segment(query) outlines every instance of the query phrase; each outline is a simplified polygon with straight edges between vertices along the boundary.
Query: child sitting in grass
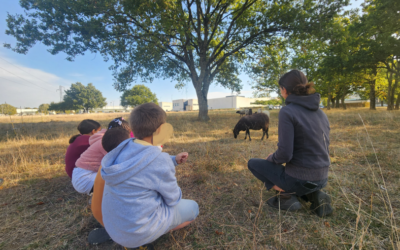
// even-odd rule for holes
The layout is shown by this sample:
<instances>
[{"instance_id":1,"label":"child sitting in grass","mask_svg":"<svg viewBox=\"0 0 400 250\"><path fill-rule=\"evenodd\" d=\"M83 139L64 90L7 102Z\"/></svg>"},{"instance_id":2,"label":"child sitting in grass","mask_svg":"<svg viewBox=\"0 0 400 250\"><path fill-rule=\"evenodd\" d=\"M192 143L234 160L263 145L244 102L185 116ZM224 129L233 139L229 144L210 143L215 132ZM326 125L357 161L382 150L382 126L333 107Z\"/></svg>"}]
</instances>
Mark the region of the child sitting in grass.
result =
<instances>
[{"instance_id":1,"label":"child sitting in grass","mask_svg":"<svg viewBox=\"0 0 400 250\"><path fill-rule=\"evenodd\" d=\"M92 211L93 215L98 222L103 226L102 213L101 208L103 196L103 192L105 183L101 176L101 165L96 176L93 188L93 192L91 206ZM126 129L122 127L118 127L111 129L107 130L102 139L102 145L106 152L110 152L125 140L131 138L130 132ZM105 242L110 240L110 237L104 228L96 228L89 233L88 241L91 244L97 245Z\"/></svg>"},{"instance_id":2,"label":"child sitting in grass","mask_svg":"<svg viewBox=\"0 0 400 250\"><path fill-rule=\"evenodd\" d=\"M93 195L91 207L93 215L100 224L104 226L102 218L101 205L102 204L103 192L105 183L101 176L101 165L94 181ZM130 138L130 132L122 127L120 128L116 128L108 130L104 135L102 139L102 145L105 151L109 152L116 148L119 144L126 140Z\"/></svg>"},{"instance_id":3,"label":"child sitting in grass","mask_svg":"<svg viewBox=\"0 0 400 250\"><path fill-rule=\"evenodd\" d=\"M80 157L76 162L76 168L74 168L72 175L72 183L74 187L77 192L86 194L90 194L93 190L94 181L102 159L107 153L102 146L102 138L107 129L103 129L90 137L89 142L90 146ZM117 127L124 127L130 131L128 123L121 117L115 119L109 123L108 128L109 129Z\"/></svg>"},{"instance_id":4,"label":"child sitting in grass","mask_svg":"<svg viewBox=\"0 0 400 250\"><path fill-rule=\"evenodd\" d=\"M75 135L70 138L69 143L70 144L67 149L65 157L65 170L68 176L72 179L72 172L76 165L76 161L78 160L82 153L86 151L90 145L89 140L90 136L98 132L101 128L100 123L90 119L85 119L79 123L77 128L80 134Z\"/></svg>"},{"instance_id":5,"label":"child sitting in grass","mask_svg":"<svg viewBox=\"0 0 400 250\"><path fill-rule=\"evenodd\" d=\"M182 194L175 176L175 165L186 162L188 156L186 152L173 156L163 153L156 147L166 140L160 137L169 137L164 133L170 126L172 134L172 127L166 123L166 113L157 105L153 103L146 103L135 108L130 115L130 126L136 138L135 140L126 140L104 157L102 161L101 175L105 182L102 206L103 223L108 233L114 241L128 248L134 248L149 244L167 232L185 227L191 223L198 215L198 205L195 201L182 199Z\"/></svg>"}]
</instances>

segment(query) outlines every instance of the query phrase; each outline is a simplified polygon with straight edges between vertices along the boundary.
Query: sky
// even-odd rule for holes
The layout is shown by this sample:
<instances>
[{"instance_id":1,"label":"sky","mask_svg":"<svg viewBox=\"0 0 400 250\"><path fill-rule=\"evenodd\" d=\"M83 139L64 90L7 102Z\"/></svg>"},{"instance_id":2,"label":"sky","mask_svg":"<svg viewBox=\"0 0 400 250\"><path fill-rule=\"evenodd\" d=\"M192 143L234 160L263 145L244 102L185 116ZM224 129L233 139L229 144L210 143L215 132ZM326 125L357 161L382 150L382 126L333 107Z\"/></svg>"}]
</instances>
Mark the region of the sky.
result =
<instances>
[{"instance_id":1,"label":"sky","mask_svg":"<svg viewBox=\"0 0 400 250\"><path fill-rule=\"evenodd\" d=\"M60 86L62 86L62 91L69 88L72 83L79 82L85 85L89 83L93 83L95 87L101 91L109 106L119 105L122 93L115 90L113 86L113 81L112 72L108 68L113 63L104 61L102 56L98 54L88 53L82 56L77 56L73 62L67 61L65 53L60 53L56 55L52 55L47 51L48 47L38 43L31 48L26 55L19 54L3 47L4 42L15 46L16 41L13 37L5 34L7 28L6 23L7 13L14 14L23 14L23 10L19 5L19 1L13 0L2 0L2 7L0 11L0 104L7 103L17 107L26 107L35 108L44 103L56 102L60 102ZM144 83L139 80L131 85L139 84L143 84L150 88L153 93L155 93L159 101L171 102L174 99L184 99L197 98L193 85L190 81L183 89L179 90L174 87L176 83L172 80L155 79L152 83ZM209 88L208 99L222 97L224 97L231 94L230 90L224 88L213 83ZM243 87L240 94L248 97L252 96L251 79L245 75L240 75ZM357 7L363 2L360 0L356 1L352 0L352 7Z\"/></svg>"}]
</instances>

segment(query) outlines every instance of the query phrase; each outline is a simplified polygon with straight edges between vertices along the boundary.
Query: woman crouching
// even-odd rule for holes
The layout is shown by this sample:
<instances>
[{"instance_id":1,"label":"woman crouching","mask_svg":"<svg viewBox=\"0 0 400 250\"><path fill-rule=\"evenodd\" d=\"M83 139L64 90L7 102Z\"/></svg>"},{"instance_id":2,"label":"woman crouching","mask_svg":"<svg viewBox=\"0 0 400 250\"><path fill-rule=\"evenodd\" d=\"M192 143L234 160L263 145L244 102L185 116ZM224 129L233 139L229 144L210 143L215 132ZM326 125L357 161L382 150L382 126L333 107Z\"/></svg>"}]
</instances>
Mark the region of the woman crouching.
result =
<instances>
[{"instance_id":1,"label":"woman crouching","mask_svg":"<svg viewBox=\"0 0 400 250\"><path fill-rule=\"evenodd\" d=\"M330 163L329 154L329 122L325 113L319 109L320 98L320 94L316 93L312 83L308 83L306 76L301 72L297 70L292 70L281 77L279 81L281 95L285 99L286 106L281 109L279 113L279 117L278 134L279 138L278 149L273 153L269 154L266 160L262 159L250 159L248 163L249 170L260 180L265 183L267 189L275 189L278 194L267 201L268 205L272 207L284 210L297 210L302 207L297 198L300 197L307 201L311 202L311 209L320 217L331 214L333 210L330 204L331 200L328 194L320 190L327 185L328 172ZM283 166L284 162L287 166Z\"/></svg>"}]
</instances>

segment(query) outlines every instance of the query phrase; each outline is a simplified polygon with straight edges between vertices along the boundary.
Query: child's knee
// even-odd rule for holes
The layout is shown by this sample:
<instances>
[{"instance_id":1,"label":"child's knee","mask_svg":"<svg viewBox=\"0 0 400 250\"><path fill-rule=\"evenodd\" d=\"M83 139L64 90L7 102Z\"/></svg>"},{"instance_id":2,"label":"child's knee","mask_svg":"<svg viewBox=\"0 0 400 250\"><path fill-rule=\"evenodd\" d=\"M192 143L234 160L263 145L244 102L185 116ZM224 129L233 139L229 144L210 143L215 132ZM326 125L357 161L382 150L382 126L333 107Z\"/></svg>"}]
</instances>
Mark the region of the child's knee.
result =
<instances>
[{"instance_id":1,"label":"child's knee","mask_svg":"<svg viewBox=\"0 0 400 250\"><path fill-rule=\"evenodd\" d=\"M185 205L185 210L189 212L190 210L190 214L191 215L187 214L189 218L186 219L190 220L188 221L196 219L199 214L199 207L196 201L192 200L185 200L186 206Z\"/></svg>"},{"instance_id":2,"label":"child's knee","mask_svg":"<svg viewBox=\"0 0 400 250\"><path fill-rule=\"evenodd\" d=\"M195 213L194 219L197 218L198 214L199 216L199 207L197 203L198 202L193 201L194 205L193 203L193 207L194 215Z\"/></svg>"}]
</instances>

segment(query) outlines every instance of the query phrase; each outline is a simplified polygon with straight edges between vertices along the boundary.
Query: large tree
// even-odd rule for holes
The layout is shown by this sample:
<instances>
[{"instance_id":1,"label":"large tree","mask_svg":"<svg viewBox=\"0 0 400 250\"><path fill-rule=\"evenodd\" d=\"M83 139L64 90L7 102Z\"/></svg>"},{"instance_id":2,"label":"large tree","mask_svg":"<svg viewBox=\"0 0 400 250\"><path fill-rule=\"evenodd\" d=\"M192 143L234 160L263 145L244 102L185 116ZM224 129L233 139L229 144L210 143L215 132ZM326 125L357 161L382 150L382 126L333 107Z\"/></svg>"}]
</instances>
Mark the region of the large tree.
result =
<instances>
[{"instance_id":1,"label":"large tree","mask_svg":"<svg viewBox=\"0 0 400 250\"><path fill-rule=\"evenodd\" d=\"M17 113L16 107L13 106L6 103L4 104L0 104L0 111L2 114L9 115L13 115Z\"/></svg>"},{"instance_id":2,"label":"large tree","mask_svg":"<svg viewBox=\"0 0 400 250\"><path fill-rule=\"evenodd\" d=\"M398 79L400 75L400 67L397 66L400 59L400 20L399 16L400 6L400 1L396 0L366 0L363 6L363 15L359 18L354 20L351 26L352 37L355 37L354 41L358 49L352 52L352 56L355 67L359 67L369 72L372 77L369 83L370 89L371 109L375 109L375 93L377 73L382 64L388 72L388 84L387 91L388 110L393 109L395 95L398 84Z\"/></svg>"},{"instance_id":3,"label":"large tree","mask_svg":"<svg viewBox=\"0 0 400 250\"><path fill-rule=\"evenodd\" d=\"M155 94L151 92L149 88L144 85L135 85L132 89L124 91L123 95L121 97L121 105L125 107L128 106L134 106L150 102L154 102L154 103L158 104L158 100Z\"/></svg>"},{"instance_id":4,"label":"large tree","mask_svg":"<svg viewBox=\"0 0 400 250\"><path fill-rule=\"evenodd\" d=\"M84 109L86 113L90 109L97 108L101 108L107 105L106 98L103 97L101 92L94 87L92 83L90 83L86 86L79 82L71 85L70 89L65 91L64 100L65 105L64 108L70 110Z\"/></svg>"},{"instance_id":5,"label":"large tree","mask_svg":"<svg viewBox=\"0 0 400 250\"><path fill-rule=\"evenodd\" d=\"M48 113L49 107L51 105L47 104L41 104L38 108L38 112L47 114Z\"/></svg>"},{"instance_id":6,"label":"large tree","mask_svg":"<svg viewBox=\"0 0 400 250\"><path fill-rule=\"evenodd\" d=\"M348 0L327 0L311 1L285 0L281 1L259 0L144 0L138 1L116 0L20 0L21 6L26 9L25 15L7 15L8 33L17 39L17 43L13 50L20 53L25 53L38 41L50 47L49 51L54 54L64 51L70 60L88 50L95 53L99 52L107 59L112 58L115 81L114 85L117 90L124 91L130 83L139 78L150 80L156 77L170 78L178 81L177 87L191 81L196 91L199 103L199 119L208 121L207 96L210 85L213 81L232 90L240 91L241 87L238 76L243 62L251 59L260 47L273 44L275 38L312 32L321 27L333 17Z\"/></svg>"}]
</instances>

